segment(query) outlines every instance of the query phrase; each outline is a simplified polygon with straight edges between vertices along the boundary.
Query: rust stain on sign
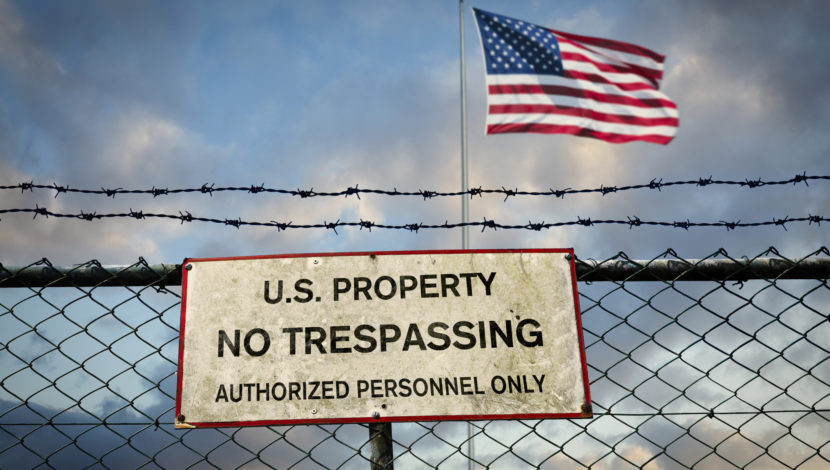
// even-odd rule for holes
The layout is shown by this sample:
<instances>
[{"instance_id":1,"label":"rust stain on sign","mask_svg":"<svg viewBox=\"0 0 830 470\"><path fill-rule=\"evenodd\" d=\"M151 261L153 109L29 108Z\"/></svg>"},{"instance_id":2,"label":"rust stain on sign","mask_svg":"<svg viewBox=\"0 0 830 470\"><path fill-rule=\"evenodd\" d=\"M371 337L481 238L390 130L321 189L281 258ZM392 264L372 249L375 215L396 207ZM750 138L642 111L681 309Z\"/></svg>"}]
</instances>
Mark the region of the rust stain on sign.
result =
<instances>
[{"instance_id":1,"label":"rust stain on sign","mask_svg":"<svg viewBox=\"0 0 830 470\"><path fill-rule=\"evenodd\" d=\"M580 332L572 250L472 250L468 251L302 255L229 259L191 259L184 274L177 414L177 427L315 422L396 421L418 419L477 419L590 416L590 400Z\"/></svg>"}]
</instances>

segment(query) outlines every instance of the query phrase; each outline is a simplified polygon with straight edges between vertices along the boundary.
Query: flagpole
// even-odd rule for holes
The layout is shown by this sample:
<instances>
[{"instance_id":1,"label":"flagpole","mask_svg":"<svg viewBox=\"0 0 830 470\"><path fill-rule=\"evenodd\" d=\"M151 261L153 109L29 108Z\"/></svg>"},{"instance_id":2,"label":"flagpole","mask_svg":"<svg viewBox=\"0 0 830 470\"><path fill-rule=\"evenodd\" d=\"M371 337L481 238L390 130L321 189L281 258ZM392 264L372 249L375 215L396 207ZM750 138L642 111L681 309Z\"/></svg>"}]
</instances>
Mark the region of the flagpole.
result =
<instances>
[{"instance_id":1,"label":"flagpole","mask_svg":"<svg viewBox=\"0 0 830 470\"><path fill-rule=\"evenodd\" d=\"M462 224L462 249L469 249L469 227L466 225L469 220L469 212L468 203L470 198L467 197L468 185L467 144L467 129L466 120L467 116L466 95L465 50L464 27L464 4L463 0L459 0L460 55L460 76L461 98L461 172ZM472 470L476 467L474 459L474 454L475 450L473 441L474 433L473 424L468 421L467 431L468 437L468 470Z\"/></svg>"},{"instance_id":2,"label":"flagpole","mask_svg":"<svg viewBox=\"0 0 830 470\"><path fill-rule=\"evenodd\" d=\"M469 221L469 209L468 205L469 199L467 196L468 186L467 147L467 129L466 120L467 116L466 107L466 85L465 62L464 18L464 4L463 0L459 0L460 51L460 76L461 98L461 173L462 223L466 224L462 226L462 249L469 249L469 227L466 225Z\"/></svg>"}]
</instances>

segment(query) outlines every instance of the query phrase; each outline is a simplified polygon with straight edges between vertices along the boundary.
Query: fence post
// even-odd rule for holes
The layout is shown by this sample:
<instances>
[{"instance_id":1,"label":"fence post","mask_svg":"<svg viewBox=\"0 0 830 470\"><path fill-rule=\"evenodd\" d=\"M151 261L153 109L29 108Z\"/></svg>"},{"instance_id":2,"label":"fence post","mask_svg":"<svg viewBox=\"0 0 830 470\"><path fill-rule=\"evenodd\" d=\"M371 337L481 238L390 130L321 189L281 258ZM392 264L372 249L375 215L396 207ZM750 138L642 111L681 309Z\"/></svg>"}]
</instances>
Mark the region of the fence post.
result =
<instances>
[{"instance_id":1,"label":"fence post","mask_svg":"<svg viewBox=\"0 0 830 470\"><path fill-rule=\"evenodd\" d=\"M392 432L392 427L391 423L369 423L369 436L371 453L370 458L371 470L394 470L393 457Z\"/></svg>"}]
</instances>

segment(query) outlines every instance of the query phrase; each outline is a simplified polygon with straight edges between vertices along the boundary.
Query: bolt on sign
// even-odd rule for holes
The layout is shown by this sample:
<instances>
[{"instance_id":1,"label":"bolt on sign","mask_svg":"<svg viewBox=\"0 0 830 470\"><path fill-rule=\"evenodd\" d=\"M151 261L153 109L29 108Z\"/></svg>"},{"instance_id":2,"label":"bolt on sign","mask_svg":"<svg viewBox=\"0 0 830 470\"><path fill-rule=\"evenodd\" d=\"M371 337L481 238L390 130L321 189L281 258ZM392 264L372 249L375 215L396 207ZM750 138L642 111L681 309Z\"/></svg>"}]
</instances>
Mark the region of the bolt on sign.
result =
<instances>
[{"instance_id":1,"label":"bolt on sign","mask_svg":"<svg viewBox=\"0 0 830 470\"><path fill-rule=\"evenodd\" d=\"M308 254L234 258L187 259L184 263L176 411L178 428L284 424L448 420L564 418L591 417L591 407L576 288L573 251L569 249L530 249Z\"/></svg>"}]
</instances>

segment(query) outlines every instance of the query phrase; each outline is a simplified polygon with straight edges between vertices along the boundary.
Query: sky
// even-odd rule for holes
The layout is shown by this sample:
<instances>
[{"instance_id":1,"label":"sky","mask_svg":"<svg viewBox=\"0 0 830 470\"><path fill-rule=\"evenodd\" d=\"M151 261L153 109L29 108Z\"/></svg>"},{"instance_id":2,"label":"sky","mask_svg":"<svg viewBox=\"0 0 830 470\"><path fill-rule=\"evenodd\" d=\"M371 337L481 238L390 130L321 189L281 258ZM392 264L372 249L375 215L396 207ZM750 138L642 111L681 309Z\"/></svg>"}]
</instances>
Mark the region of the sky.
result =
<instances>
[{"instance_id":1,"label":"sky","mask_svg":"<svg viewBox=\"0 0 830 470\"><path fill-rule=\"evenodd\" d=\"M407 190L457 191L460 187L460 101L458 3L450 1L260 2L19 2L3 0L0 11L0 185L35 182L87 189L134 189L264 185L271 188L338 191L351 187ZM470 187L540 190L645 184L652 180L788 180L797 174L830 175L827 82L830 77L825 3L804 1L782 9L772 2L513 2L483 1L468 3L465 17L469 172ZM613 144L573 136L521 134L486 136L483 61L470 5L570 32L617 39L643 45L667 56L661 90L679 105L679 135L667 146L643 143ZM175 262L192 257L318 252L460 248L460 230L396 231L358 228L291 230L158 220L113 219L92 221L36 217L28 213L0 216L3 264L26 264L44 257L63 265L97 259L105 264L132 264L140 255L151 262ZM717 222L755 222L828 213L827 181L805 184L755 188L689 186L554 198L487 195L470 201L470 220L516 224L593 219ZM60 213L185 212L209 218L306 223L365 220L393 224L460 222L460 199L380 196L299 198L287 195L237 193L105 196L17 190L0 190L0 208L45 208ZM635 258L649 258L670 247L687 257L703 257L722 247L735 256L753 256L771 245L796 257L828 243L827 226L800 224L743 229L604 226L555 228L543 231L471 229L471 248L574 247L581 258L605 258L623 250Z\"/></svg>"},{"instance_id":2,"label":"sky","mask_svg":"<svg viewBox=\"0 0 830 470\"><path fill-rule=\"evenodd\" d=\"M119 2L87 0L73 2L0 0L0 186L30 182L88 189L198 188L204 185L338 191L351 187L406 191L458 191L460 187L460 67L458 3L450 0L256 1L163 1ZM784 7L773 1L514 1L478 0L465 3L469 186L540 191L607 187L684 180L787 180L797 175L830 175L830 31L826 26L830 4L821 0L793 2ZM681 119L677 137L667 146L643 143L613 144L573 136L520 134L485 136L486 103L482 54L471 6L564 31L635 43L667 55L661 90L677 103ZM26 265L47 257L55 265L74 265L94 259L109 265L130 265L142 257L151 263L179 263L183 258L303 253L461 248L461 230L305 229L286 230L152 219L77 220L10 212L0 215L0 264ZM812 215L830 217L830 181L752 188L733 186L686 186L555 197L484 195L470 200L470 220L517 224L595 219L715 222L757 222ZM302 197L265 193L90 195L43 190L0 189L0 209L44 207L61 213L184 213L220 219L306 224L364 220L395 225L461 221L459 197ZM703 258L723 247L732 257L755 256L772 245L787 257L803 256L830 242L830 224L796 223L754 228L677 228L616 225L576 226L538 231L470 229L470 248L574 248L579 258L605 259L623 251L634 259L650 259L671 248L684 258ZM159 341L175 340L169 329L159 333Z\"/></svg>"}]
</instances>

